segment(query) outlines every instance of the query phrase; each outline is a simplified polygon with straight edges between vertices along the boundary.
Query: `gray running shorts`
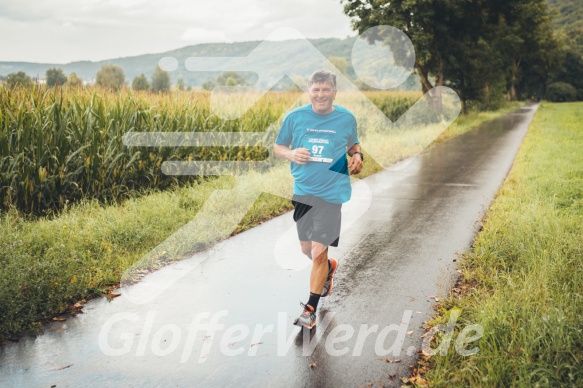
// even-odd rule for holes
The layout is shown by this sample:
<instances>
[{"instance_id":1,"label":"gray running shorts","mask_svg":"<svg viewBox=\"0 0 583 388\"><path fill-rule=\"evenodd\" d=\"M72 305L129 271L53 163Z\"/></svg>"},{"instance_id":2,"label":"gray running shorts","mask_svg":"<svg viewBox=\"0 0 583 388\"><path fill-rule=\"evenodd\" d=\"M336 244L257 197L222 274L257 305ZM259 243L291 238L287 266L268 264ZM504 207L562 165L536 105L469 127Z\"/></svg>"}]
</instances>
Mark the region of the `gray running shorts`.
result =
<instances>
[{"instance_id":1,"label":"gray running shorts","mask_svg":"<svg viewBox=\"0 0 583 388\"><path fill-rule=\"evenodd\" d=\"M339 237L341 226L341 210L342 204L331 203L312 195L298 195L294 194L292 200L294 207L294 211L293 218L296 223L299 240L304 241L315 241L328 246L338 247Z\"/></svg>"}]
</instances>

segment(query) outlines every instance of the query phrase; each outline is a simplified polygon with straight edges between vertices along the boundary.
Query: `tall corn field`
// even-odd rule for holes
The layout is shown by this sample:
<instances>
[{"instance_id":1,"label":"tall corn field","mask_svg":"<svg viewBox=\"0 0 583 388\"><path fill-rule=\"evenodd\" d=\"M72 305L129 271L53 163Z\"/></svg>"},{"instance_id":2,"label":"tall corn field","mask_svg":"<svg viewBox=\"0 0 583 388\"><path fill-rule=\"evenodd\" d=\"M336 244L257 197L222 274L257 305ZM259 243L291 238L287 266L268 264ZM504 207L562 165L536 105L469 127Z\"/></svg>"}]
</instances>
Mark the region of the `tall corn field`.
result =
<instances>
[{"instance_id":1,"label":"tall corn field","mask_svg":"<svg viewBox=\"0 0 583 388\"><path fill-rule=\"evenodd\" d=\"M112 93L96 90L35 87L31 88L0 89L0 196L2 209L13 207L26 214L40 215L58 211L66 205L84 198L93 198L105 203L118 201L151 189L162 190L195 178L163 175L160 164L165 161L220 160L263 160L266 151L260 147L130 147L123 145L123 135L128 132L263 132L303 98L300 92L269 93L241 117L233 120L224 120L213 114L210 104L210 93L199 91L160 95L127 91ZM399 117L419 96L414 93L392 93L371 92L369 97L389 118Z\"/></svg>"}]
</instances>

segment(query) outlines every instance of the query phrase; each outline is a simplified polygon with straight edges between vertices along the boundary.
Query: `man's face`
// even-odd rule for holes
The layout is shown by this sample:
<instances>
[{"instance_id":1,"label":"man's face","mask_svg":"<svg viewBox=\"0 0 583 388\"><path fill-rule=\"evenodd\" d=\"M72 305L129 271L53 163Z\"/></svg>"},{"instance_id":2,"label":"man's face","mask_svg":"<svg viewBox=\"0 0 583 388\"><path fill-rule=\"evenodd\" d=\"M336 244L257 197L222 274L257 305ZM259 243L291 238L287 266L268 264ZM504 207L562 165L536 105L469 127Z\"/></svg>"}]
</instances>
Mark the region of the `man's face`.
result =
<instances>
[{"instance_id":1,"label":"man's face","mask_svg":"<svg viewBox=\"0 0 583 388\"><path fill-rule=\"evenodd\" d=\"M309 97L312 105L312 109L317 113L322 114L326 114L332 112L334 109L332 105L336 95L336 90L329 81L321 83L315 83L310 86L309 91Z\"/></svg>"}]
</instances>

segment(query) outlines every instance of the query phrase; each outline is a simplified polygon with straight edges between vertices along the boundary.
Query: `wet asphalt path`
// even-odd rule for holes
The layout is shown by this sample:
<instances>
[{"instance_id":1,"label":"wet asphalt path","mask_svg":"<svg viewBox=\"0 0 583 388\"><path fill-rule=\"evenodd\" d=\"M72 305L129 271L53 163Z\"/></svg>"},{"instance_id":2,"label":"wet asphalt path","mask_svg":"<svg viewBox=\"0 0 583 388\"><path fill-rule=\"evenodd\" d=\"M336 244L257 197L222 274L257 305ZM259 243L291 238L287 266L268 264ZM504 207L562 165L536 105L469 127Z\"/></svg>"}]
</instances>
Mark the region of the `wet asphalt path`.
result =
<instances>
[{"instance_id":1,"label":"wet asphalt path","mask_svg":"<svg viewBox=\"0 0 583 388\"><path fill-rule=\"evenodd\" d=\"M180 386L299 386L310 387L399 386L401 376L407 376L421 345L422 325L433 313L434 297L446 293L456 272L456 255L469 249L482 217L509 169L535 110L534 105L434 147L406 163L365 179L355 186L355 198L365 198L345 207L346 217L355 219L350 228L342 233L340 247L330 251L341 262L332 295L321 302L318 314L318 329L309 333L290 324L300 312L299 300L305 301L310 270L296 245L293 222L289 213L225 241L213 250L155 272L133 287L121 290L122 296L110 302L104 299L88 302L82 314L63 322L51 323L43 335L23 339L0 348L0 387L69 387L86 386L107 387ZM162 289L161 293L146 304L135 301L147 299L152 287ZM386 363L386 357L401 359L401 363Z\"/></svg>"}]
</instances>

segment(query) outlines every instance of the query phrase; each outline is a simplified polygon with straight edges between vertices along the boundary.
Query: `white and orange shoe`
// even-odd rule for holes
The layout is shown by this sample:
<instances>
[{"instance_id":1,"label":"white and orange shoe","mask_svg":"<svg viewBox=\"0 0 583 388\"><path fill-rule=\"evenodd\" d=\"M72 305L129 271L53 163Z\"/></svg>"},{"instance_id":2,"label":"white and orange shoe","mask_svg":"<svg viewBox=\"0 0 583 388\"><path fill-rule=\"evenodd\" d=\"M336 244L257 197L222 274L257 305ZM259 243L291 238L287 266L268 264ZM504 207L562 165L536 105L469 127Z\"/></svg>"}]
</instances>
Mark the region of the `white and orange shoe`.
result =
<instances>
[{"instance_id":1,"label":"white and orange shoe","mask_svg":"<svg viewBox=\"0 0 583 388\"><path fill-rule=\"evenodd\" d=\"M316 314L313 307L300 302L300 304L304 309L300 317L294 320L293 324L297 326L302 326L308 329L312 329L316 324Z\"/></svg>"},{"instance_id":2,"label":"white and orange shoe","mask_svg":"<svg viewBox=\"0 0 583 388\"><path fill-rule=\"evenodd\" d=\"M332 290L333 284L333 278L337 269L338 265L338 264L337 260L333 258L329 258L329 270L327 279L320 297L325 297L329 296Z\"/></svg>"}]
</instances>

